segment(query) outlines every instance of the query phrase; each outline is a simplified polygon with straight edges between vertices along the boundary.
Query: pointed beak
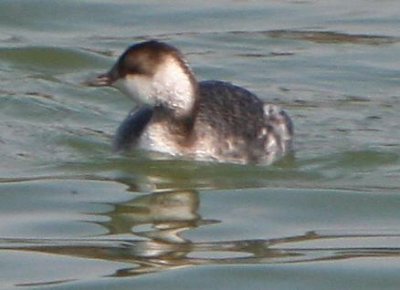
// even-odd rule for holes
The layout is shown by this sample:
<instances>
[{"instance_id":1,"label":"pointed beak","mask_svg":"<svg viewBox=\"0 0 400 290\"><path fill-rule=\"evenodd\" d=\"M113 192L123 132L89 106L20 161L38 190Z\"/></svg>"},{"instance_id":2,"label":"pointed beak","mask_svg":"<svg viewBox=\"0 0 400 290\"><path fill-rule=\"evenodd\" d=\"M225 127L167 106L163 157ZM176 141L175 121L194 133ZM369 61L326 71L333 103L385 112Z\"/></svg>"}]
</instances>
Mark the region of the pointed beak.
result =
<instances>
[{"instance_id":1,"label":"pointed beak","mask_svg":"<svg viewBox=\"0 0 400 290\"><path fill-rule=\"evenodd\" d=\"M93 79L90 79L85 82L86 85L95 87L108 86L112 86L112 85L115 81L116 80L112 78L112 74L110 72L106 72L108 73L102 74Z\"/></svg>"},{"instance_id":2,"label":"pointed beak","mask_svg":"<svg viewBox=\"0 0 400 290\"><path fill-rule=\"evenodd\" d=\"M90 79L85 82L86 85L96 87L108 86L112 86L119 78L119 75L118 70L116 64L111 70L105 73L100 75L93 79Z\"/></svg>"}]
</instances>

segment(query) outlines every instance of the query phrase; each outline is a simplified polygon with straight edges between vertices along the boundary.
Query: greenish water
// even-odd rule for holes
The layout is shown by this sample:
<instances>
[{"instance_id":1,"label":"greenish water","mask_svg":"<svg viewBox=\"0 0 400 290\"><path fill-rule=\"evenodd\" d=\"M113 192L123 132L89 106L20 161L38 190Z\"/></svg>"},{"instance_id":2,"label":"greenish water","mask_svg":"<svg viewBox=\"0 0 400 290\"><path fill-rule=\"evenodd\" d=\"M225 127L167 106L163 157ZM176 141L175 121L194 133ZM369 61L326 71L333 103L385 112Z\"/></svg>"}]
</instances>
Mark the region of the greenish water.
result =
<instances>
[{"instance_id":1,"label":"greenish water","mask_svg":"<svg viewBox=\"0 0 400 290\"><path fill-rule=\"evenodd\" d=\"M20 1L0 1L0 289L308 289L398 289L400 284L400 148L399 95L400 4L396 1L190 1ZM262 99L281 105L289 112L296 124L295 156L286 158L268 167L204 163L169 159L164 156L147 157L140 151L122 157L111 152L112 135L134 104L115 90L90 88L81 83L108 68L129 44L151 38L167 41L184 51L199 79L222 79L241 85L257 93Z\"/></svg>"}]
</instances>

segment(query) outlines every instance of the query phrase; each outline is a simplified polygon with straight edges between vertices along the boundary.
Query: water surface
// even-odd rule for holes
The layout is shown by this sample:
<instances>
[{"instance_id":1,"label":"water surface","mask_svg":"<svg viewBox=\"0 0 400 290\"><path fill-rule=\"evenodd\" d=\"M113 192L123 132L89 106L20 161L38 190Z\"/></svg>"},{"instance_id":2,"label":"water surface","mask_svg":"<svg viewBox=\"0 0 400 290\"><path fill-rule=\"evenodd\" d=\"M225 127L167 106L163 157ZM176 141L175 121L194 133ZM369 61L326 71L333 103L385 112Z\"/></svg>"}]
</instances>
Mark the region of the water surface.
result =
<instances>
[{"instance_id":1,"label":"water surface","mask_svg":"<svg viewBox=\"0 0 400 290\"><path fill-rule=\"evenodd\" d=\"M395 1L221 1L145 1L14 1L0 3L0 207L0 280L3 289L203 289L399 289L400 200L399 49L399 4ZM157 155L149 158L141 151L122 156L111 153L111 141L115 130L134 104L115 90L87 87L81 84L89 78L108 69L123 50L132 43L153 38L166 41L180 48L186 55L199 79L221 79L241 85L257 93L262 99L283 106L295 121L295 154L267 167L214 164L172 159Z\"/></svg>"}]
</instances>

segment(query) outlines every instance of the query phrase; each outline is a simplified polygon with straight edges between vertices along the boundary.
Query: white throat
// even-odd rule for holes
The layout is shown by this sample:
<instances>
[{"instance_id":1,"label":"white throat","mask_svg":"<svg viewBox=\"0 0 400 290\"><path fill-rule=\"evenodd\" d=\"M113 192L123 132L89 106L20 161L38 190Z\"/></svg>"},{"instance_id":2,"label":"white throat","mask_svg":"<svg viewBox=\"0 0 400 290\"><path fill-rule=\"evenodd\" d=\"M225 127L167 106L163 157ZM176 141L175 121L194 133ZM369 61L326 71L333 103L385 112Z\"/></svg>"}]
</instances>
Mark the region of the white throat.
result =
<instances>
[{"instance_id":1,"label":"white throat","mask_svg":"<svg viewBox=\"0 0 400 290\"><path fill-rule=\"evenodd\" d=\"M115 85L134 100L143 104L147 104L153 106L158 104L162 104L175 111L178 115L182 115L191 111L193 107L195 99L195 89L190 77L186 71L176 59L172 57L167 57L161 65L159 65L157 70L152 77L144 75L128 75L123 79L119 80Z\"/></svg>"}]
</instances>

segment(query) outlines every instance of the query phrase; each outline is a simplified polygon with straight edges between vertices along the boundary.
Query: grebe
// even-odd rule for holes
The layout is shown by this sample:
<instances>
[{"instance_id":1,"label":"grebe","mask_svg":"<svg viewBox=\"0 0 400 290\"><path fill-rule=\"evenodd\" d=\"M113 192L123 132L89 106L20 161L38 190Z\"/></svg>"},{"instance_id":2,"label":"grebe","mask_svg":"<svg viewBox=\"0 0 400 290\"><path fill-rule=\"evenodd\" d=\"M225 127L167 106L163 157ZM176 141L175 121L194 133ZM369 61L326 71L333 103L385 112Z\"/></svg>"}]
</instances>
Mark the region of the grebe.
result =
<instances>
[{"instance_id":1,"label":"grebe","mask_svg":"<svg viewBox=\"0 0 400 290\"><path fill-rule=\"evenodd\" d=\"M165 43L153 40L133 45L122 54L110 71L89 82L93 86L114 86L133 99L140 107L132 111L122 123L117 131L114 141L115 151L127 151L134 147L199 160L213 160L221 162L242 163L270 163L291 150L293 131L292 121L286 113L277 106L263 103L257 96L245 89L227 82L219 81L197 81L182 53L174 47Z\"/></svg>"}]
</instances>

